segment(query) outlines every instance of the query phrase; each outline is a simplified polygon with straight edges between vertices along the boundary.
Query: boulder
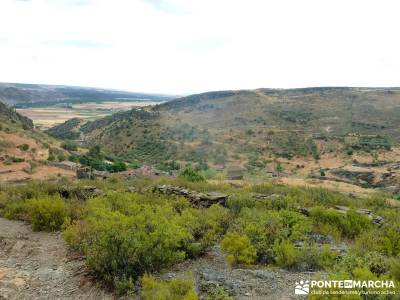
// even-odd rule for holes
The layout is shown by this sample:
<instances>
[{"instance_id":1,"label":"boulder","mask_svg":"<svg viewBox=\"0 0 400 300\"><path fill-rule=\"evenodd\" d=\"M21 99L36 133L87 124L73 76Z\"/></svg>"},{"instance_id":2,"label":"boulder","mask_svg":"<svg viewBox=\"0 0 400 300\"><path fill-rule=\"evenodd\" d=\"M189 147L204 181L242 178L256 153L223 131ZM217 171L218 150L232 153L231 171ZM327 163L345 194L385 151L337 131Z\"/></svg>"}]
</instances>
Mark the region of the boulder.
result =
<instances>
[{"instance_id":1,"label":"boulder","mask_svg":"<svg viewBox=\"0 0 400 300\"><path fill-rule=\"evenodd\" d=\"M125 191L131 193L135 193L139 191L135 188L137 187L130 186L132 187L127 187Z\"/></svg>"},{"instance_id":2,"label":"boulder","mask_svg":"<svg viewBox=\"0 0 400 300\"><path fill-rule=\"evenodd\" d=\"M277 194L266 194L256 193L252 193L250 194L252 198L260 200L275 200L281 198L281 195Z\"/></svg>"},{"instance_id":3,"label":"boulder","mask_svg":"<svg viewBox=\"0 0 400 300\"><path fill-rule=\"evenodd\" d=\"M62 197L67 199L75 197L76 198L82 200L86 200L89 198L103 195L104 193L100 188L99 190L96 186L92 186L72 187L64 186L59 189L59 193Z\"/></svg>"},{"instance_id":4,"label":"boulder","mask_svg":"<svg viewBox=\"0 0 400 300\"><path fill-rule=\"evenodd\" d=\"M225 206L228 198L228 195L217 192L212 192L205 194L201 194L199 197L201 201L205 201L209 204L207 205L210 206L217 203L222 205Z\"/></svg>"},{"instance_id":5,"label":"boulder","mask_svg":"<svg viewBox=\"0 0 400 300\"><path fill-rule=\"evenodd\" d=\"M376 225L381 226L384 222L384 221L383 217L375 215L373 213L370 209L360 208L355 210L357 214L365 215ZM347 214L347 213L350 209L349 207L345 206L338 205L334 205L332 209L336 210L335 211L343 214ZM305 207L303 208L299 208L299 211L303 214L307 216L311 215L310 214L310 208Z\"/></svg>"},{"instance_id":6,"label":"boulder","mask_svg":"<svg viewBox=\"0 0 400 300\"><path fill-rule=\"evenodd\" d=\"M153 188L153 192L158 192L163 194L172 195L182 196L190 200L194 204L198 206L207 207L211 206L213 204L219 204L225 206L228 198L228 195L217 192L202 193L198 193L194 191L191 191L186 188L168 185L160 185Z\"/></svg>"}]
</instances>

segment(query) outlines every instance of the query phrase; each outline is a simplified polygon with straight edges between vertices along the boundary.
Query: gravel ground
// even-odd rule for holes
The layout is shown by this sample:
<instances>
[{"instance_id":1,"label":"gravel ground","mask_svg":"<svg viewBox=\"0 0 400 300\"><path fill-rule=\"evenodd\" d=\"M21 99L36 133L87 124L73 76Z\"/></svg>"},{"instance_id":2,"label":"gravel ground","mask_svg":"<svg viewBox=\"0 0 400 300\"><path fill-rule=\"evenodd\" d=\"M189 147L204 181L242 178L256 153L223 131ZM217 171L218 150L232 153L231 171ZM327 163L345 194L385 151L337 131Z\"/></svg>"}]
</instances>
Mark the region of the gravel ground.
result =
<instances>
[{"instance_id":1,"label":"gravel ground","mask_svg":"<svg viewBox=\"0 0 400 300\"><path fill-rule=\"evenodd\" d=\"M217 247L213 247L209 253L203 257L196 260L190 260L176 266L167 272L161 274L160 277L165 279L178 277L190 271L194 275L197 288L201 295L208 289L211 289L216 286L222 287L228 291L235 299L242 300L263 300L308 299L304 296L294 295L295 281L306 280L325 275L312 272L291 272L276 268L261 267L241 268L231 268L227 263L223 252Z\"/></svg>"},{"instance_id":2,"label":"gravel ground","mask_svg":"<svg viewBox=\"0 0 400 300\"><path fill-rule=\"evenodd\" d=\"M95 283L87 274L84 262L70 253L59 233L33 232L30 227L22 222L7 220L0 217L0 299L109 299L113 299L112 295L108 294Z\"/></svg>"}]
</instances>

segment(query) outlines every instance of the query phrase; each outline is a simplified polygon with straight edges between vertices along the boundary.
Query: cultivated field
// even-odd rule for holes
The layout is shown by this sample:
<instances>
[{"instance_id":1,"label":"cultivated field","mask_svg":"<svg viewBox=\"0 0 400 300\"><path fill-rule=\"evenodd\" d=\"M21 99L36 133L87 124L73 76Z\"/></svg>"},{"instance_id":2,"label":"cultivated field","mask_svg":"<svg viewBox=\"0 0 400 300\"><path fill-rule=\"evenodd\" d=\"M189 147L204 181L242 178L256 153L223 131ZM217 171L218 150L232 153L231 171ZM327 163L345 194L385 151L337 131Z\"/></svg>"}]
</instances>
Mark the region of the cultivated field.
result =
<instances>
[{"instance_id":1,"label":"cultivated field","mask_svg":"<svg viewBox=\"0 0 400 300\"><path fill-rule=\"evenodd\" d=\"M157 104L160 102L148 101L128 101L126 102L100 102L98 103L94 102L65 105L57 105L46 107L37 107L17 109L18 112L34 121L35 125L43 129L46 129L66 121L73 118L81 118L87 120L92 120L116 113L114 112L129 110L136 107L140 107Z\"/></svg>"}]
</instances>

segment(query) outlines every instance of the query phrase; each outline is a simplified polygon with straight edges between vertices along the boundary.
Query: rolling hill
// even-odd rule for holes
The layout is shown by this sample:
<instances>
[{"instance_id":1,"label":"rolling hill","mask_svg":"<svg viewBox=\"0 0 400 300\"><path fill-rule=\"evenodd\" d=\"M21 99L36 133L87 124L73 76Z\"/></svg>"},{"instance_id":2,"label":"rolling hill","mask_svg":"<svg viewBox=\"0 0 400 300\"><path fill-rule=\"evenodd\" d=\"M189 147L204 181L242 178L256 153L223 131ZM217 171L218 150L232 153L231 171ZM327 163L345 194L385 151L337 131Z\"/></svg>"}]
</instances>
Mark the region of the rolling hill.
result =
<instances>
[{"instance_id":1,"label":"rolling hill","mask_svg":"<svg viewBox=\"0 0 400 300\"><path fill-rule=\"evenodd\" d=\"M25 107L49 105L60 103L89 102L94 101L115 101L122 100L126 101L141 100L164 101L171 99L171 96L156 94L137 93L113 90L95 88L57 85L30 84L14 83L0 83L0 101L18 107Z\"/></svg>"},{"instance_id":2,"label":"rolling hill","mask_svg":"<svg viewBox=\"0 0 400 300\"><path fill-rule=\"evenodd\" d=\"M138 159L146 161L161 161L172 159L187 161L206 161L219 164L247 159L251 156L260 156L265 158L274 156L290 158L311 155L317 157L322 153L332 151L338 147L352 147L356 149L387 149L400 142L400 88L333 88L313 88L286 90L266 89L212 92L180 98L151 108L133 110L120 113L78 126L87 141L101 145L106 150L129 159ZM52 131L58 131L56 126Z\"/></svg>"},{"instance_id":3,"label":"rolling hill","mask_svg":"<svg viewBox=\"0 0 400 300\"><path fill-rule=\"evenodd\" d=\"M52 157L65 158L67 154L65 150L61 148L58 141L44 133L35 129L32 120L21 115L12 108L5 104L0 102L0 183L14 181L19 182L34 179L44 179L55 178L62 176L72 177L76 174L71 170L62 169L52 164Z\"/></svg>"}]
</instances>

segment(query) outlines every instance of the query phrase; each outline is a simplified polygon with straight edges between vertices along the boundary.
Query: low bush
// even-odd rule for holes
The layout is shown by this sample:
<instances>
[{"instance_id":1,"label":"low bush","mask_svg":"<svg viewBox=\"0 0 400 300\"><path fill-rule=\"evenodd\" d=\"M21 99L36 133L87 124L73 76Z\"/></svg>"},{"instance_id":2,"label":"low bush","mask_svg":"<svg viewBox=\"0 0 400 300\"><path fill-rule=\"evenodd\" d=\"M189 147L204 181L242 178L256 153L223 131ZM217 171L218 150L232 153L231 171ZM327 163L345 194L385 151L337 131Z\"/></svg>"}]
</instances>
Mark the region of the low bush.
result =
<instances>
[{"instance_id":1,"label":"low bush","mask_svg":"<svg viewBox=\"0 0 400 300\"><path fill-rule=\"evenodd\" d=\"M329 209L322 207L314 207L311 211L310 216L312 219L316 228L320 227L319 226L327 224L337 229L343 237L353 238L358 235L363 231L370 229L373 225L370 219L368 219L365 215L357 214L354 210L350 210L345 214Z\"/></svg>"},{"instance_id":2,"label":"low bush","mask_svg":"<svg viewBox=\"0 0 400 300\"><path fill-rule=\"evenodd\" d=\"M275 211L261 208L243 208L234 223L231 227L230 231L248 236L257 251L257 260L260 262L273 262L274 258L273 247L276 242L286 239L292 241L305 239L307 234L311 229L311 223L307 218L299 213L286 210Z\"/></svg>"},{"instance_id":3,"label":"low bush","mask_svg":"<svg viewBox=\"0 0 400 300\"><path fill-rule=\"evenodd\" d=\"M17 201L13 202L9 202L4 204L4 207L1 214L6 218L11 219L20 220L24 221L29 219L29 209L27 205L26 206L26 201Z\"/></svg>"},{"instance_id":4,"label":"low bush","mask_svg":"<svg viewBox=\"0 0 400 300\"><path fill-rule=\"evenodd\" d=\"M67 216L67 209L65 204L63 200L59 197L55 196L55 197L48 196L42 198L34 199L28 202L27 203L29 211L29 217L32 224L33 230L38 231L42 230L45 231L55 231L60 230Z\"/></svg>"},{"instance_id":5,"label":"low bush","mask_svg":"<svg viewBox=\"0 0 400 300\"><path fill-rule=\"evenodd\" d=\"M189 166L188 165L179 175L180 177L185 179L189 181L190 182L205 182L205 178L201 175L199 171L197 171L191 167Z\"/></svg>"},{"instance_id":6,"label":"low bush","mask_svg":"<svg viewBox=\"0 0 400 300\"><path fill-rule=\"evenodd\" d=\"M225 231L228 214L226 209L216 205L204 210L198 210L191 208L187 200L180 198L169 198L161 196L143 195L128 193L110 193L105 196L87 200L86 216L81 220L73 222L66 230L64 234L66 239L73 247L81 249L86 255L89 266L102 278L112 285L117 281L125 280L136 280L146 272L154 272L178 262L188 257L195 257L216 241Z\"/></svg>"},{"instance_id":7,"label":"low bush","mask_svg":"<svg viewBox=\"0 0 400 300\"><path fill-rule=\"evenodd\" d=\"M121 294L135 290L143 275L158 272L188 258L195 258L205 253L212 246L219 243L232 265L264 264L273 263L279 266L299 271L314 271L323 270L335 276L344 276L348 279L363 277L400 279L400 267L397 262L400 255L400 217L397 210L386 204L387 195L381 193L363 198L352 199L348 196L322 189L291 187L269 183L240 187L223 184L216 185L201 181L191 181L181 176L176 178L162 177L155 179L137 179L129 181L115 177L105 180L82 180L77 183L66 180L55 182L34 182L21 185L0 185L0 214L5 217L29 221L36 230L57 230L64 229L63 236L70 246L82 252L91 271ZM227 208L217 205L206 208L197 208L186 198L152 193L149 188L160 184L169 184L204 193L216 191L230 195ZM146 275L148 280L142 291L144 299L196 299L197 295L171 292L171 285L183 286L182 290L187 291L187 285L158 280ZM329 208L337 204L356 208L363 207L373 210L374 214L384 217L383 226L374 226L370 219L351 210L344 214ZM85 190L84 186L95 186L105 193L100 197L90 197L85 201L78 200ZM232 298L222 289L205 291L206 300L227 300ZM331 236L347 245L346 251L341 253L333 249L331 244L320 245L332 241L312 232ZM297 211L302 207L311 207L310 216L305 216ZM271 198L260 200L250 193L259 193ZM141 193L125 192L128 187L133 187ZM71 191L65 195L65 186ZM60 198L61 193L66 199Z\"/></svg>"},{"instance_id":8,"label":"low bush","mask_svg":"<svg viewBox=\"0 0 400 300\"><path fill-rule=\"evenodd\" d=\"M222 287L214 287L211 289L206 293L205 300L234 300L234 298L230 296L230 294Z\"/></svg>"},{"instance_id":9,"label":"low bush","mask_svg":"<svg viewBox=\"0 0 400 300\"><path fill-rule=\"evenodd\" d=\"M69 140L66 141L62 143L61 142L61 147L66 150L69 151L77 151L78 149L77 143L73 141Z\"/></svg>"},{"instance_id":10,"label":"low bush","mask_svg":"<svg viewBox=\"0 0 400 300\"><path fill-rule=\"evenodd\" d=\"M127 169L127 167L125 163L120 161L118 161L111 164L112 165L107 166L107 170L110 172L119 172L126 171Z\"/></svg>"},{"instance_id":11,"label":"low bush","mask_svg":"<svg viewBox=\"0 0 400 300\"><path fill-rule=\"evenodd\" d=\"M393 259L390 263L390 273L392 277L393 278L398 281L400 282L400 260L398 259Z\"/></svg>"},{"instance_id":12,"label":"low bush","mask_svg":"<svg viewBox=\"0 0 400 300\"><path fill-rule=\"evenodd\" d=\"M230 215L227 209L224 208L219 205L214 205L206 210L201 210L189 208L182 210L180 219L181 225L188 229L192 237L192 238L186 241L185 246L186 252L189 257L195 257L202 253L220 239L227 229L229 225Z\"/></svg>"},{"instance_id":13,"label":"low bush","mask_svg":"<svg viewBox=\"0 0 400 300\"><path fill-rule=\"evenodd\" d=\"M335 264L337 262L338 254L336 251L331 250L331 246L328 244L323 245L319 245L312 243L306 243L302 248L298 250L295 267L301 271L317 271L322 269L325 270L330 270Z\"/></svg>"},{"instance_id":14,"label":"low bush","mask_svg":"<svg viewBox=\"0 0 400 300\"><path fill-rule=\"evenodd\" d=\"M283 241L276 243L273 248L275 259L276 264L281 267L284 267L288 268L293 266L296 262L296 260L298 256L298 251L291 242L287 240L283 240Z\"/></svg>"},{"instance_id":15,"label":"low bush","mask_svg":"<svg viewBox=\"0 0 400 300\"><path fill-rule=\"evenodd\" d=\"M247 236L231 233L225 236L221 243L221 249L228 253L227 259L230 264L235 265L241 265L239 264L248 265L254 263L256 256L256 250L252 244L251 244L250 240Z\"/></svg>"},{"instance_id":16,"label":"low bush","mask_svg":"<svg viewBox=\"0 0 400 300\"><path fill-rule=\"evenodd\" d=\"M157 280L153 276L145 274L141 279L141 296L143 300L198 300L199 298L196 293L193 286L193 281L189 277L183 278L179 278L167 281Z\"/></svg>"},{"instance_id":17,"label":"low bush","mask_svg":"<svg viewBox=\"0 0 400 300\"><path fill-rule=\"evenodd\" d=\"M28 148L31 147L27 144L20 144L22 145L18 145L17 148L18 148L22 151L26 151L30 149Z\"/></svg>"},{"instance_id":18,"label":"low bush","mask_svg":"<svg viewBox=\"0 0 400 300\"><path fill-rule=\"evenodd\" d=\"M400 255L400 224L394 224L392 225L386 225L380 230L376 229L368 231L362 233L357 237L355 245L355 249L359 252L360 255L364 255L368 252L378 252L384 255L389 256L396 256Z\"/></svg>"}]
</instances>

